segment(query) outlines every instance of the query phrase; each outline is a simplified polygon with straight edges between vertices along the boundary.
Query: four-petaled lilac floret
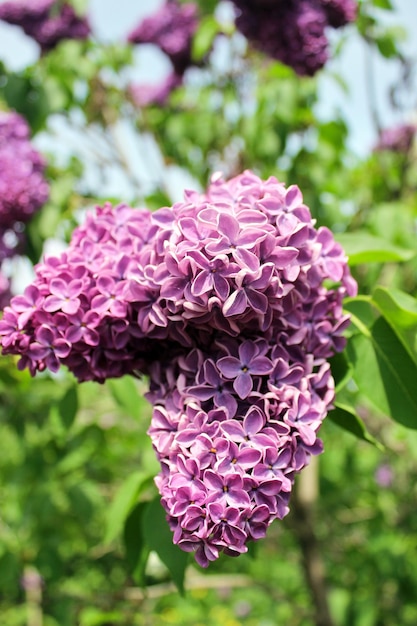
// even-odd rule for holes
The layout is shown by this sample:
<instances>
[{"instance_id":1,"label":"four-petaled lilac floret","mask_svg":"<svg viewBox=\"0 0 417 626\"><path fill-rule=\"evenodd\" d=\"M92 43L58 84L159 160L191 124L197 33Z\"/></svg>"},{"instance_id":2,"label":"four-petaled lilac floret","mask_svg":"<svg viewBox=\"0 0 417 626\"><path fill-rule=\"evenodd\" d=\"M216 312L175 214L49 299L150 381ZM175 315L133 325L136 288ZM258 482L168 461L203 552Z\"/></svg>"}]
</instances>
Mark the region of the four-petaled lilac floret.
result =
<instances>
[{"instance_id":1,"label":"four-petaled lilac floret","mask_svg":"<svg viewBox=\"0 0 417 626\"><path fill-rule=\"evenodd\" d=\"M343 332L350 319L342 311L343 296L355 294L356 285L349 273L346 257L328 229L316 227L297 187L287 188L273 177L264 182L249 171L226 182L216 174L205 194L187 191L183 202L152 212L123 205L98 207L74 233L68 250L59 257L48 257L37 267L34 283L10 302L0 323L3 353L20 355L19 367L27 367L33 373L66 365L78 379L100 381L128 374L146 373L151 383L147 397L154 407L149 434L162 470L155 479L176 544L193 554L203 568L223 553L236 555L246 551L248 542L263 537L273 520L285 517L295 476L323 448L317 433L334 399L334 384L327 358L344 347Z\"/></svg>"}]
</instances>

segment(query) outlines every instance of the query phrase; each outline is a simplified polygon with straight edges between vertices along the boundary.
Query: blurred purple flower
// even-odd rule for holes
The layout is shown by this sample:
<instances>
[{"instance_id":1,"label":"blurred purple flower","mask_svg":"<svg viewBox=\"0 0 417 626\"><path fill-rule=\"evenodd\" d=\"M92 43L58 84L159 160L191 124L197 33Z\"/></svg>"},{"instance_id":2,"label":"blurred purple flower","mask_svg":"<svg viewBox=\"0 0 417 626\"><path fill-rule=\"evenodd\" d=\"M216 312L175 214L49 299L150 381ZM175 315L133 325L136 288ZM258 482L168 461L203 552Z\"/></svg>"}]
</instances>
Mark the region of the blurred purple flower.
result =
<instances>
[{"instance_id":1,"label":"blurred purple flower","mask_svg":"<svg viewBox=\"0 0 417 626\"><path fill-rule=\"evenodd\" d=\"M183 78L172 71L161 83L153 84L132 84L129 88L129 92L134 103L140 107L145 107L151 105L164 106L172 92L183 83Z\"/></svg>"},{"instance_id":2,"label":"blurred purple flower","mask_svg":"<svg viewBox=\"0 0 417 626\"><path fill-rule=\"evenodd\" d=\"M401 124L397 126L388 128L382 130L377 143L374 148L374 151L380 152L381 151L388 151L406 154L410 151L417 131L417 126L414 124Z\"/></svg>"},{"instance_id":3,"label":"blurred purple flower","mask_svg":"<svg viewBox=\"0 0 417 626\"><path fill-rule=\"evenodd\" d=\"M198 25L197 16L197 5L192 3L181 4L174 0L168 0L153 14L143 19L135 29L129 34L128 39L131 43L140 44L150 43L158 46L170 59L176 75L180 77L192 63L191 56L191 42Z\"/></svg>"},{"instance_id":4,"label":"blurred purple flower","mask_svg":"<svg viewBox=\"0 0 417 626\"><path fill-rule=\"evenodd\" d=\"M233 0L238 10L236 18L236 26L254 46L269 56L293 68L297 74L311 76L324 66L328 58L328 41L324 30L329 26L337 28L346 24L356 18L357 3L353 0Z\"/></svg>"},{"instance_id":5,"label":"blurred purple flower","mask_svg":"<svg viewBox=\"0 0 417 626\"><path fill-rule=\"evenodd\" d=\"M391 487L394 478L394 474L391 466L387 463L382 463L384 464L379 465L375 472L375 480L378 485L383 488L387 488Z\"/></svg>"},{"instance_id":6,"label":"blurred purple flower","mask_svg":"<svg viewBox=\"0 0 417 626\"><path fill-rule=\"evenodd\" d=\"M62 3L55 0L13 0L0 3L0 20L21 27L27 35L34 39L40 46L43 53L53 49L62 39L86 39L90 33L90 29L87 19L77 15L72 5L66 2Z\"/></svg>"}]
</instances>

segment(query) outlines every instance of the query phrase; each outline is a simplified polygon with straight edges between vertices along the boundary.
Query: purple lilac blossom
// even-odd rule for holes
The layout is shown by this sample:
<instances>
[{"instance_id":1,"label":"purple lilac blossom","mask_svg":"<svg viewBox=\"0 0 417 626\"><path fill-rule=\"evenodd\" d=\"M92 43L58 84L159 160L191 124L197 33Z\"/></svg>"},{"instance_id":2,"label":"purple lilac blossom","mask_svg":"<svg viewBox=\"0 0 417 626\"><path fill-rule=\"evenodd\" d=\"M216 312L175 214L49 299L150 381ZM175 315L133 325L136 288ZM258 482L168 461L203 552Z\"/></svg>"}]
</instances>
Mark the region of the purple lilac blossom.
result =
<instances>
[{"instance_id":1,"label":"purple lilac blossom","mask_svg":"<svg viewBox=\"0 0 417 626\"><path fill-rule=\"evenodd\" d=\"M86 18L78 16L71 4L58 2L54 0L13 0L0 3L0 19L14 25L20 26L26 34L35 40L40 46L43 53L53 49L62 39L84 39L89 36L90 28Z\"/></svg>"},{"instance_id":2,"label":"purple lilac blossom","mask_svg":"<svg viewBox=\"0 0 417 626\"><path fill-rule=\"evenodd\" d=\"M59 257L50 257L37 267L35 281L6 308L0 328L3 352L20 355L19 368L28 367L32 373L66 364L79 380L103 380L129 373L147 373L150 383L147 397L154 407L149 433L162 470L156 479L175 543L193 555L204 568L222 552L235 556L246 551L248 542L263 537L272 521L286 516L295 475L323 448L317 432L333 401L334 385L327 359L344 346L343 332L350 320L342 311L342 297L356 294L356 285L350 275L345 255L327 228L316 228L297 186L287 188L274 177L264 181L249 171L226 182L215 174L205 195L187 190L182 201L154 212L120 205L99 207L74 233L68 250Z\"/></svg>"},{"instance_id":3,"label":"purple lilac blossom","mask_svg":"<svg viewBox=\"0 0 417 626\"><path fill-rule=\"evenodd\" d=\"M233 0L238 12L236 19L236 25L239 31L257 48L272 58L276 59L293 68L297 74L311 76L324 66L328 58L328 42L325 31L328 26L337 28L355 19L357 6L355 0L276 0L272 1L268 0Z\"/></svg>"},{"instance_id":4,"label":"purple lilac blossom","mask_svg":"<svg viewBox=\"0 0 417 626\"><path fill-rule=\"evenodd\" d=\"M29 140L29 129L24 119L16 113L0 112L0 225L2 229L13 228L16 222L26 223L31 217L47 200L49 193L49 187L44 178L45 161L41 155L34 149Z\"/></svg>"},{"instance_id":5,"label":"purple lilac blossom","mask_svg":"<svg viewBox=\"0 0 417 626\"><path fill-rule=\"evenodd\" d=\"M28 126L24 118L14 112L0 112L0 269L3 261L23 252L25 241L24 225L32 216L47 200L49 193L49 187L44 177L45 162L43 158L32 146L29 139L30 134ZM1 274L0 296L0 310L10 301L9 281Z\"/></svg>"},{"instance_id":6,"label":"purple lilac blossom","mask_svg":"<svg viewBox=\"0 0 417 626\"><path fill-rule=\"evenodd\" d=\"M412 146L417 130L417 125L409 123L383 129L380 134L379 139L373 151L391 151L405 154L409 152Z\"/></svg>"},{"instance_id":7,"label":"purple lilac blossom","mask_svg":"<svg viewBox=\"0 0 417 626\"><path fill-rule=\"evenodd\" d=\"M354 22L357 16L358 5L356 0L320 0L320 3L325 11L329 26L335 28L339 28L349 23Z\"/></svg>"},{"instance_id":8,"label":"purple lilac blossom","mask_svg":"<svg viewBox=\"0 0 417 626\"><path fill-rule=\"evenodd\" d=\"M182 76L187 68L192 65L191 52L192 39L196 31L198 23L197 16L197 6L193 3L181 4L174 0L167 0L158 11L142 20L134 30L129 34L128 39L131 43L140 44L148 43L157 45L169 58L174 68L174 73L178 76Z\"/></svg>"}]
</instances>

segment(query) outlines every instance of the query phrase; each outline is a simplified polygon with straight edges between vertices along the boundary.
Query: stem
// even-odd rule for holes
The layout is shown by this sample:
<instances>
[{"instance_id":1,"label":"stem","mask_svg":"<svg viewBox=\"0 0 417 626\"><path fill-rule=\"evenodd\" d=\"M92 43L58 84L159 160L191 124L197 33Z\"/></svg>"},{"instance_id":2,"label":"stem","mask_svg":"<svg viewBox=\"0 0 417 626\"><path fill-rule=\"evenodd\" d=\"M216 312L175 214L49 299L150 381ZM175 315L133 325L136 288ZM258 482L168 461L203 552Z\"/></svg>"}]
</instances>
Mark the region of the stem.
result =
<instances>
[{"instance_id":1,"label":"stem","mask_svg":"<svg viewBox=\"0 0 417 626\"><path fill-rule=\"evenodd\" d=\"M291 525L302 552L302 562L307 583L315 609L315 626L334 626L328 603L327 591L325 579L325 570L320 548L320 544L314 530L315 522L315 507L318 494L318 458L313 456L310 463L298 477L297 487L292 498L292 508Z\"/></svg>"}]
</instances>

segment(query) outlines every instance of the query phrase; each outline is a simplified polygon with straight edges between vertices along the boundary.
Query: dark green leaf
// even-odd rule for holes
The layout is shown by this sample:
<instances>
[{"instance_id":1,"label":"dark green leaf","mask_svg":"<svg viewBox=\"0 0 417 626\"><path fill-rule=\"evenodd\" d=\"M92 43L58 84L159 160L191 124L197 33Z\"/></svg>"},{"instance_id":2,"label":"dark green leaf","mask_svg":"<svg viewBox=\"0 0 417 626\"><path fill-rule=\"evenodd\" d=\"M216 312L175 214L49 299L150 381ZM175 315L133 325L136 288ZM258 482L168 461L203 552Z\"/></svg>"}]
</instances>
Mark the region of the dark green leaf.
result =
<instances>
[{"instance_id":1,"label":"dark green leaf","mask_svg":"<svg viewBox=\"0 0 417 626\"><path fill-rule=\"evenodd\" d=\"M149 552L149 548L144 539L143 532L143 518L146 510L149 505L149 502L140 502L131 511L125 522L123 537L126 554L126 558L133 575L135 582L140 585L144 585L144 572Z\"/></svg>"},{"instance_id":2,"label":"dark green leaf","mask_svg":"<svg viewBox=\"0 0 417 626\"><path fill-rule=\"evenodd\" d=\"M354 335L348 340L347 355L354 368L353 377L361 392L373 403L376 408L396 421L410 428L417 429L417 366L412 359L391 327L384 318L380 317L374 323L368 332Z\"/></svg>"},{"instance_id":3,"label":"dark green leaf","mask_svg":"<svg viewBox=\"0 0 417 626\"><path fill-rule=\"evenodd\" d=\"M330 360L331 369L332 375L335 381L336 391L338 391L343 388L352 376L352 368L346 357L343 353L336 353Z\"/></svg>"},{"instance_id":4,"label":"dark green leaf","mask_svg":"<svg viewBox=\"0 0 417 626\"><path fill-rule=\"evenodd\" d=\"M327 417L330 420L341 428L351 433L356 437L374 445L383 451L384 447L367 431L365 424L351 406L336 402L334 410L330 411Z\"/></svg>"},{"instance_id":5,"label":"dark green leaf","mask_svg":"<svg viewBox=\"0 0 417 626\"><path fill-rule=\"evenodd\" d=\"M156 552L161 560L167 567L171 575L173 581L182 594L184 591L184 581L185 571L188 559L188 554L184 552L173 543L173 536L168 524L165 512L160 502L159 496L149 504L144 517L144 537L150 549Z\"/></svg>"},{"instance_id":6,"label":"dark green leaf","mask_svg":"<svg viewBox=\"0 0 417 626\"><path fill-rule=\"evenodd\" d=\"M77 414L78 408L78 402L77 387L74 385L65 393L58 403L58 412L62 423L65 428L68 429L70 428Z\"/></svg>"}]
</instances>

